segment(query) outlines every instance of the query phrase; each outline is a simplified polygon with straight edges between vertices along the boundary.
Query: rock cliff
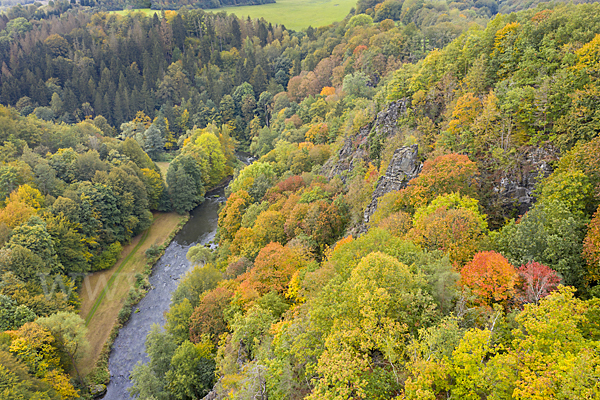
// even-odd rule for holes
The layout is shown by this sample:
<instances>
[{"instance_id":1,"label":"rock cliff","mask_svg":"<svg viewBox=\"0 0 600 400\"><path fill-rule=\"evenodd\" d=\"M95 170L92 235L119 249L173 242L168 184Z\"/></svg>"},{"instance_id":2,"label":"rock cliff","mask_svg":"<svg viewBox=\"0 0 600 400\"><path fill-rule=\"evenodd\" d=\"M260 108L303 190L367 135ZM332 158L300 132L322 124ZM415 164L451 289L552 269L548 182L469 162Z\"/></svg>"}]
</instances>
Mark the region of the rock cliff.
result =
<instances>
[{"instance_id":1,"label":"rock cliff","mask_svg":"<svg viewBox=\"0 0 600 400\"><path fill-rule=\"evenodd\" d=\"M380 178L373 193L371 202L365 209L363 220L364 225L368 224L370 218L377 209L378 199L389 192L396 191L404 188L410 180L416 177L421 172L422 164L418 158L418 145L406 146L396 149L385 174Z\"/></svg>"},{"instance_id":2,"label":"rock cliff","mask_svg":"<svg viewBox=\"0 0 600 400\"><path fill-rule=\"evenodd\" d=\"M524 146L519 153L511 156L515 158L510 164L514 166L508 170L500 169L490 160L487 166L485 161L479 165L480 175L478 179L482 205L490 221L490 227L500 226L508 218L514 218L527 212L535 202L534 192L536 183L540 177L547 176L552 172L552 162L558 159L558 152L554 148ZM390 103L384 110L379 112L372 123L360 129L358 133L347 137L341 149L323 166L322 173L330 178L338 176L345 182L356 166L364 163L375 162L387 138L398 134L399 130L397 121L405 112L410 103L409 98ZM417 145L396 148L386 172L379 180L373 193L371 201L364 211L362 224L357 228L359 232L365 232L371 217L377 208L379 198L386 194L403 188L420 173L422 166L419 158Z\"/></svg>"},{"instance_id":3,"label":"rock cliff","mask_svg":"<svg viewBox=\"0 0 600 400\"><path fill-rule=\"evenodd\" d=\"M491 211L495 210L502 223L504 218L511 218L523 215L532 207L536 199L534 193L535 187L540 178L546 177L552 173L552 163L558 159L558 151L551 147L538 147L528 146L522 148L520 153L516 155L513 163L514 167L508 170L497 170L491 173L482 170L481 183L482 202L485 208ZM495 217L490 215L491 219Z\"/></svg>"},{"instance_id":4,"label":"rock cliff","mask_svg":"<svg viewBox=\"0 0 600 400\"><path fill-rule=\"evenodd\" d=\"M331 157L323 166L322 173L330 179L338 175L342 180L345 183L348 176L356 166L364 161L366 162L370 161L369 154L367 147L367 140L370 127L368 126L360 129L360 130L356 135L346 137L344 144L337 154L337 157Z\"/></svg>"},{"instance_id":5,"label":"rock cliff","mask_svg":"<svg viewBox=\"0 0 600 400\"><path fill-rule=\"evenodd\" d=\"M374 147L381 145L386 138L398 134L397 118L405 112L409 103L409 99L402 99L388 104L387 108L379 112L374 121L370 124L360 129L358 133L354 135L346 137L344 144L337 154L337 157L332 157L323 167L323 173L331 179L335 176L340 176L344 182L355 166L363 162L372 162L371 156L375 151Z\"/></svg>"}]
</instances>

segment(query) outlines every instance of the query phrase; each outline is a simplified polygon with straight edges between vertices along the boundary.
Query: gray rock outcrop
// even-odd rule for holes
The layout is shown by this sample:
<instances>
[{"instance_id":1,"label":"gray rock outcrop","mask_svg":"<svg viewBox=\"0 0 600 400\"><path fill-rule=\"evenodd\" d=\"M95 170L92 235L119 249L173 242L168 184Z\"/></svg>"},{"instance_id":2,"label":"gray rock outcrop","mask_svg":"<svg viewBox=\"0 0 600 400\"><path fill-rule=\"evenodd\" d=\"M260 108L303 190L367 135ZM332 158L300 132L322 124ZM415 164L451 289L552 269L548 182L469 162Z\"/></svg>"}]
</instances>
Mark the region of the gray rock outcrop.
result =
<instances>
[{"instance_id":1,"label":"gray rock outcrop","mask_svg":"<svg viewBox=\"0 0 600 400\"><path fill-rule=\"evenodd\" d=\"M376 135L387 137L392 136L398 133L398 128L397 121L399 116L406 113L410 100L411 99L406 98L389 103L387 108L379 112L374 122L374 130Z\"/></svg>"},{"instance_id":2,"label":"gray rock outcrop","mask_svg":"<svg viewBox=\"0 0 600 400\"><path fill-rule=\"evenodd\" d=\"M371 217L377 208L379 198L390 192L399 190L405 188L410 180L416 177L421 172L422 164L418 158L418 145L406 146L396 149L385 174L379 180L372 196L372 201L366 208L364 213L363 222L365 226L369 223Z\"/></svg>"},{"instance_id":3,"label":"gray rock outcrop","mask_svg":"<svg viewBox=\"0 0 600 400\"><path fill-rule=\"evenodd\" d=\"M107 390L106 385L102 384L98 384L91 387L90 388L90 393L91 395L94 399L102 397L106 392Z\"/></svg>"},{"instance_id":4,"label":"gray rock outcrop","mask_svg":"<svg viewBox=\"0 0 600 400\"><path fill-rule=\"evenodd\" d=\"M527 147L522 149L521 153L517 155L515 165L518 166L510 170L501 171L501 175L497 176L494 181L492 200L502 211L505 217L511 217L519 215L523 215L532 207L535 202L534 190L539 179L546 177L552 173L551 162L558 160L558 151L551 147Z\"/></svg>"},{"instance_id":5,"label":"gray rock outcrop","mask_svg":"<svg viewBox=\"0 0 600 400\"><path fill-rule=\"evenodd\" d=\"M369 155L367 149L367 140L369 132L369 126L361 128L357 134L353 136L349 136L345 138L344 144L337 154L337 159L332 157L323 165L322 172L325 175L330 179L339 175L343 182L345 183L348 176L357 165L369 161Z\"/></svg>"},{"instance_id":6,"label":"gray rock outcrop","mask_svg":"<svg viewBox=\"0 0 600 400\"><path fill-rule=\"evenodd\" d=\"M330 179L339 175L343 182L346 182L346 178L353 170L355 166L372 161L370 157L370 148L369 137L372 136L379 138L382 142L388 137L396 135L398 132L397 120L399 116L406 112L409 103L409 99L403 99L390 103L387 108L379 112L373 123L361 128L357 134L345 138L344 144L337 154L337 157L333 157L323 166L322 173Z\"/></svg>"}]
</instances>

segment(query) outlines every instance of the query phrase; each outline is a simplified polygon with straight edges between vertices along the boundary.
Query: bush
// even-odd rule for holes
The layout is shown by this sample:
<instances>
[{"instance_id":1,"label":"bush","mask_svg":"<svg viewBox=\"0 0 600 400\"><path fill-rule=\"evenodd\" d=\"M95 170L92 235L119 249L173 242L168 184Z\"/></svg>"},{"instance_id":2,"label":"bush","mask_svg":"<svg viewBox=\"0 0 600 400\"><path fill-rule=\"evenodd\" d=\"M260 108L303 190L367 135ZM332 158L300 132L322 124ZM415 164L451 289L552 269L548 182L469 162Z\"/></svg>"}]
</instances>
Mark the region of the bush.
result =
<instances>
[{"instance_id":1,"label":"bush","mask_svg":"<svg viewBox=\"0 0 600 400\"><path fill-rule=\"evenodd\" d=\"M159 255L161 253L162 249L161 247L156 245L157 244L153 244L145 251L145 255L147 259L153 259Z\"/></svg>"}]
</instances>

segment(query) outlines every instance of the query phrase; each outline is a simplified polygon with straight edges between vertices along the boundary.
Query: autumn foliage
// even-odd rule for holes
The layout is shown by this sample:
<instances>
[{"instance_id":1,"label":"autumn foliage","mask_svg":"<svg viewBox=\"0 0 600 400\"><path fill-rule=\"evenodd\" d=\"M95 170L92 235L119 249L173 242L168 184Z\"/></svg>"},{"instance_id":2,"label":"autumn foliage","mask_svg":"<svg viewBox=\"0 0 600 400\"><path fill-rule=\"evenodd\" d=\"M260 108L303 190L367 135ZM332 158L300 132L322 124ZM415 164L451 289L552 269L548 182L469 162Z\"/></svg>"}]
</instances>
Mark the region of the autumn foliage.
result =
<instances>
[{"instance_id":1,"label":"autumn foliage","mask_svg":"<svg viewBox=\"0 0 600 400\"><path fill-rule=\"evenodd\" d=\"M599 207L588 226L588 231L583 244L583 255L586 261L588 269L588 280L600 280L600 207Z\"/></svg>"},{"instance_id":2,"label":"autumn foliage","mask_svg":"<svg viewBox=\"0 0 600 400\"><path fill-rule=\"evenodd\" d=\"M209 335L214 342L218 344L219 335L227 330L227 325L224 319L224 311L229 305L231 301L232 292L226 288L222 287L217 287L203 295L198 306L194 310L190 318L190 340L194 343L198 343L202 341L204 335Z\"/></svg>"},{"instance_id":3,"label":"autumn foliage","mask_svg":"<svg viewBox=\"0 0 600 400\"><path fill-rule=\"evenodd\" d=\"M537 262L532 261L519 268L518 272L522 280L522 286L521 290L522 294L522 301L526 303L537 303L551 292L555 290L560 282L560 279L554 270L544 265Z\"/></svg>"},{"instance_id":4,"label":"autumn foliage","mask_svg":"<svg viewBox=\"0 0 600 400\"><path fill-rule=\"evenodd\" d=\"M473 260L463 267L461 271L461 281L464 286L468 287L477 298L478 303L487 305L504 302L511 298L514 294L517 283L518 275L516 270L508 261L505 257L494 251L478 252L474 257Z\"/></svg>"},{"instance_id":5,"label":"autumn foliage","mask_svg":"<svg viewBox=\"0 0 600 400\"><path fill-rule=\"evenodd\" d=\"M241 218L245 209L247 208L251 201L249 194L245 190L241 190L234 193L229 197L225 206L219 215L219 231L221 236L221 240L226 239L232 239L241 225Z\"/></svg>"},{"instance_id":6,"label":"autumn foliage","mask_svg":"<svg viewBox=\"0 0 600 400\"><path fill-rule=\"evenodd\" d=\"M271 242L260 251L251 270L239 276L237 279L243 282L240 286L240 290L254 290L260 294L265 294L274 291L281 294L285 294L289 282L294 272L304 265L305 261L305 257L301 250L285 247L278 243Z\"/></svg>"},{"instance_id":7,"label":"autumn foliage","mask_svg":"<svg viewBox=\"0 0 600 400\"><path fill-rule=\"evenodd\" d=\"M396 203L396 209L402 209L411 211L428 203L439 195L455 192L475 198L477 197L476 182L475 178L478 174L478 170L477 165L466 156L458 154L449 154L425 161L423 168L419 176L411 180L406 188L398 192L398 199Z\"/></svg>"},{"instance_id":8,"label":"autumn foliage","mask_svg":"<svg viewBox=\"0 0 600 400\"><path fill-rule=\"evenodd\" d=\"M466 264L477 251L480 243L487 229L487 224L483 216L478 212L478 201L458 194L450 194L437 197L429 206L420 208L416 211L413 223L414 227L407 235L417 243L431 250L441 250L448 254L452 262L458 266Z\"/></svg>"},{"instance_id":9,"label":"autumn foliage","mask_svg":"<svg viewBox=\"0 0 600 400\"><path fill-rule=\"evenodd\" d=\"M276 186L277 190L282 193L287 192L294 192L301 188L305 186L305 183L301 176L295 175L279 182Z\"/></svg>"},{"instance_id":10,"label":"autumn foliage","mask_svg":"<svg viewBox=\"0 0 600 400\"><path fill-rule=\"evenodd\" d=\"M328 86L326 86L321 90L320 95L325 96L329 96L335 94L335 88Z\"/></svg>"}]
</instances>

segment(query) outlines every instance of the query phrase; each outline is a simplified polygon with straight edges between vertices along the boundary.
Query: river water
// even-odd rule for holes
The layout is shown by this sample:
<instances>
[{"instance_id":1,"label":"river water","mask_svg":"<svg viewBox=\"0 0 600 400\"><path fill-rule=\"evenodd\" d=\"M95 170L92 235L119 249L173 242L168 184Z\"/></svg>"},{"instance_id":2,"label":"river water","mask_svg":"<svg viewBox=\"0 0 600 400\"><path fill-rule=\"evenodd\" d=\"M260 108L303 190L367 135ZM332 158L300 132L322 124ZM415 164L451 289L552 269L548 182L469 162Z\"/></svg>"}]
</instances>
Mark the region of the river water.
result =
<instances>
[{"instance_id":1,"label":"river water","mask_svg":"<svg viewBox=\"0 0 600 400\"><path fill-rule=\"evenodd\" d=\"M145 348L145 339L153 324L164 325L165 321L164 314L169 308L172 293L177 287L181 278L191 267L186 257L188 249L195 244L207 244L215 238L217 228L219 204L225 201L223 188L207 193L206 199L202 204L192 211L190 219L166 249L164 254L154 267L152 274L149 279L152 288L134 309L129 320L121 329L114 343L109 358L110 381L104 400L124 400L130 398L126 389L132 385L129 379L130 373L137 362L141 361L145 363L149 361Z\"/></svg>"}]
</instances>

